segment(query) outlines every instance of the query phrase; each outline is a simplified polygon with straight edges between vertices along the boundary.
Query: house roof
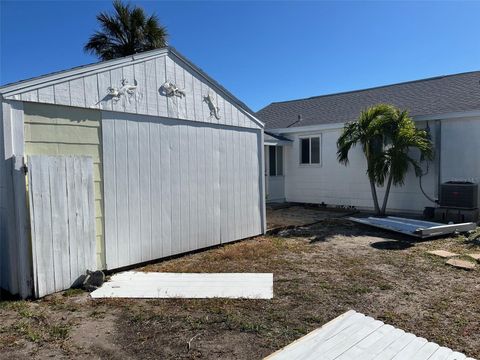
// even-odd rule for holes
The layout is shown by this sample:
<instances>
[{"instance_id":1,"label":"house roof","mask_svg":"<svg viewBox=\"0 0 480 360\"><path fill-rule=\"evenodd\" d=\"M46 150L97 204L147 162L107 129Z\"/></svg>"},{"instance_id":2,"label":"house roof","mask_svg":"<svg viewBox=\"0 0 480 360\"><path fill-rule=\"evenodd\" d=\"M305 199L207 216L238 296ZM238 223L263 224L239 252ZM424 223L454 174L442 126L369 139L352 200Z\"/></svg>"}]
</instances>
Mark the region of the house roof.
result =
<instances>
[{"instance_id":1,"label":"house roof","mask_svg":"<svg viewBox=\"0 0 480 360\"><path fill-rule=\"evenodd\" d=\"M266 123L266 129L274 129L292 127L299 127L323 124L343 123L356 120L361 110L378 103L387 103L409 111L412 116L421 116L442 114L467 111L480 110L480 71L462 73L436 77L384 86L366 89L281 102L274 102L257 112L258 119Z\"/></svg>"},{"instance_id":2,"label":"house roof","mask_svg":"<svg viewBox=\"0 0 480 360\"><path fill-rule=\"evenodd\" d=\"M251 116L255 118L255 112L251 109L205 72L172 47L167 47L143 52L116 59L79 66L69 69L55 72L48 74L12 83L6 84L0 87L0 95L4 97L26 91L43 86L48 83L49 85L62 82L73 76L78 76L86 73L102 71L106 68L121 66L127 63L144 60L151 58L157 57L167 52L179 59L185 64L191 68L207 81L215 88L226 95L230 100L236 104Z\"/></svg>"}]
</instances>

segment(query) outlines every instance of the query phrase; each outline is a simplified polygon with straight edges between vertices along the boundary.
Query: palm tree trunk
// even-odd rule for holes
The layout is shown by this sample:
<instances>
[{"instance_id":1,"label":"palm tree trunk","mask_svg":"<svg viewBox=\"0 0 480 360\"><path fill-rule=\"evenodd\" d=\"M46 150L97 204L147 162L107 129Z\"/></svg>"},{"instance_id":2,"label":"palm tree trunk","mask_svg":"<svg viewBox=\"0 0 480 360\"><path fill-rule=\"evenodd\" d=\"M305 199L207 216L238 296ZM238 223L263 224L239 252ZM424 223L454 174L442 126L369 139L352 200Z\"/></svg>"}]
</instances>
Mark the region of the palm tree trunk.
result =
<instances>
[{"instance_id":1,"label":"palm tree trunk","mask_svg":"<svg viewBox=\"0 0 480 360\"><path fill-rule=\"evenodd\" d=\"M382 207L380 215L385 215L389 194L391 188L392 180L392 174L390 173L387 184Z\"/></svg>"},{"instance_id":2,"label":"palm tree trunk","mask_svg":"<svg viewBox=\"0 0 480 360\"><path fill-rule=\"evenodd\" d=\"M380 215L380 211L376 189L374 180L370 178L370 183L372 195L373 200L374 204L375 213L378 215Z\"/></svg>"}]
</instances>

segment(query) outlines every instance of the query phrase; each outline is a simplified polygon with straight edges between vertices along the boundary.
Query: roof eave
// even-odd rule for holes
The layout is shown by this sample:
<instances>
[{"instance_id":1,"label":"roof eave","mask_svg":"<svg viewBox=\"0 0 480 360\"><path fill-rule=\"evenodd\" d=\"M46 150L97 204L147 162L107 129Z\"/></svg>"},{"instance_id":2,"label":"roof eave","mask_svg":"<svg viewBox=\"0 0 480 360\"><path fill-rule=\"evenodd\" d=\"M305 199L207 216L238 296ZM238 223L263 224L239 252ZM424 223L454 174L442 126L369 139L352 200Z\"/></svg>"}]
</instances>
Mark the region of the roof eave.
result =
<instances>
[{"instance_id":1,"label":"roof eave","mask_svg":"<svg viewBox=\"0 0 480 360\"><path fill-rule=\"evenodd\" d=\"M332 130L342 128L346 122L336 122L334 123L328 123L311 125L303 126L297 126L285 128L267 128L268 132L271 132L275 134L282 134L293 133L306 132L326 130ZM460 118L480 117L480 110L470 110L468 111L464 111L445 113L431 114L411 116L414 121L422 121L445 120Z\"/></svg>"}]
</instances>

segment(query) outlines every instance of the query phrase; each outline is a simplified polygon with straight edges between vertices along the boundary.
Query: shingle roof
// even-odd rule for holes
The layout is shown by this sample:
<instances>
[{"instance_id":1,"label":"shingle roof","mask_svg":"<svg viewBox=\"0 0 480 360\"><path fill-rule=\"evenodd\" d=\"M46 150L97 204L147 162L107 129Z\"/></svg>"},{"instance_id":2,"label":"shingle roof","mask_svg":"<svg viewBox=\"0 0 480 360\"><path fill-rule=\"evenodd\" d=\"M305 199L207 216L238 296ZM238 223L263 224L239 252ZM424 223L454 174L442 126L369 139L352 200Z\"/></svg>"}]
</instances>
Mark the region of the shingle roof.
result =
<instances>
[{"instance_id":1,"label":"shingle roof","mask_svg":"<svg viewBox=\"0 0 480 360\"><path fill-rule=\"evenodd\" d=\"M269 105L257 112L257 117L266 124L266 128L271 129L333 123L342 123L355 120L358 116L361 110L378 103L387 103L409 111L411 116L432 115L465 111L480 110L480 71L475 71L396 84L361 90L281 102L276 102ZM299 114L302 122L297 123Z\"/></svg>"}]
</instances>

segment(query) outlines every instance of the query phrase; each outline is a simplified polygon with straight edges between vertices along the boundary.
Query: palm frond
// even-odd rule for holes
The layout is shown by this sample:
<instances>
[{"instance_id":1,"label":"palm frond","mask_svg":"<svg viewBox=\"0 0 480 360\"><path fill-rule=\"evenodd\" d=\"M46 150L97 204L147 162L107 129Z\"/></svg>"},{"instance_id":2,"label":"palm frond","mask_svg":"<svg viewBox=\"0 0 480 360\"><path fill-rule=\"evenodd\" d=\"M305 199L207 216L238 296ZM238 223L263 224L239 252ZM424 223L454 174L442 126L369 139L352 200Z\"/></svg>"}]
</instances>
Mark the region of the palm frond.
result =
<instances>
[{"instance_id":1,"label":"palm frond","mask_svg":"<svg viewBox=\"0 0 480 360\"><path fill-rule=\"evenodd\" d=\"M142 8L135 6L132 7L129 3L124 4L121 0L115 0L113 3L114 10L112 14L106 12L102 12L97 15L97 20L100 26L100 30L95 32L84 46L84 52L91 53L97 55L100 59L105 60L121 57L149 50L165 47L167 43L168 33L166 28L160 24L156 15L154 14L147 16Z\"/></svg>"}]
</instances>

